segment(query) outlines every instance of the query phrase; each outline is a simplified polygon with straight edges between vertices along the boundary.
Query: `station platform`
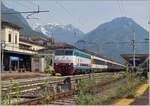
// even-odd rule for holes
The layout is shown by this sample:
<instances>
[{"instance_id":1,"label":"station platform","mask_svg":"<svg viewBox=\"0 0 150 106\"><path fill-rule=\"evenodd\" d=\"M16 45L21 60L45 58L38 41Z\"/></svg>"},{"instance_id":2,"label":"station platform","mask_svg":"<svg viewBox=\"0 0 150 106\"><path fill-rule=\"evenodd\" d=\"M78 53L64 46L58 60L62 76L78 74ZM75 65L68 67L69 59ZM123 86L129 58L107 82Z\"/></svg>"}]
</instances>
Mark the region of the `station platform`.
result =
<instances>
[{"instance_id":1,"label":"station platform","mask_svg":"<svg viewBox=\"0 0 150 106\"><path fill-rule=\"evenodd\" d=\"M142 94L139 98L136 98L134 102L129 105L149 105L149 88L144 92L143 96Z\"/></svg>"},{"instance_id":2,"label":"station platform","mask_svg":"<svg viewBox=\"0 0 150 106\"><path fill-rule=\"evenodd\" d=\"M121 105L149 105L149 84L147 83L145 83L141 85L136 89L135 90L135 97L133 98L121 98L117 100L112 104L114 105L118 105L116 106Z\"/></svg>"}]
</instances>

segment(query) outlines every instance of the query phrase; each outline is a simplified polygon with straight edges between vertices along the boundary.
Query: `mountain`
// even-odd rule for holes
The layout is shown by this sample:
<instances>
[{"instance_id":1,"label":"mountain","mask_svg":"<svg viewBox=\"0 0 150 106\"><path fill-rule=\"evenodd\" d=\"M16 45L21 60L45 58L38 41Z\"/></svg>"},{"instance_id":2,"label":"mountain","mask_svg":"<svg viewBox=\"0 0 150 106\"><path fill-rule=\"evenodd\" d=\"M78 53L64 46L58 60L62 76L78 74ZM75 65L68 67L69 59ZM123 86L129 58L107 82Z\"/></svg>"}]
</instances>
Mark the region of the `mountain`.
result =
<instances>
[{"instance_id":1,"label":"mountain","mask_svg":"<svg viewBox=\"0 0 150 106\"><path fill-rule=\"evenodd\" d=\"M133 53L132 47L131 40L133 40L133 32L135 32L135 36L136 42L142 42L140 43L136 43L136 53L148 53L148 43L145 43L144 39L147 38L149 38L149 32L147 31L135 22L133 19L125 17L120 17L116 18L111 21L98 26L98 27L91 31L87 33L83 39L79 40L75 43L76 46L82 49L84 49L82 48L92 50L94 51L112 58L113 59L118 61L119 62L124 62L120 54L129 53Z\"/></svg>"},{"instance_id":2,"label":"mountain","mask_svg":"<svg viewBox=\"0 0 150 106\"><path fill-rule=\"evenodd\" d=\"M49 23L50 24L42 25L37 25L35 28L36 31L41 32L44 34L49 35L47 36L52 37L56 40L54 41L61 42L66 42L72 44L73 44L80 39L82 39L84 37L84 33L78 29L74 27L74 26L70 24L66 25L53 24Z\"/></svg>"},{"instance_id":3,"label":"mountain","mask_svg":"<svg viewBox=\"0 0 150 106\"><path fill-rule=\"evenodd\" d=\"M1 19L4 21L10 22L16 24L21 27L21 35L29 37L34 36L42 37L45 38L49 38L47 36L42 33L35 31L31 28L26 20L20 13L14 14L3 14L6 13L14 13L19 12L14 10L14 9L7 8L1 1L1 11L2 15L1 13Z\"/></svg>"}]
</instances>

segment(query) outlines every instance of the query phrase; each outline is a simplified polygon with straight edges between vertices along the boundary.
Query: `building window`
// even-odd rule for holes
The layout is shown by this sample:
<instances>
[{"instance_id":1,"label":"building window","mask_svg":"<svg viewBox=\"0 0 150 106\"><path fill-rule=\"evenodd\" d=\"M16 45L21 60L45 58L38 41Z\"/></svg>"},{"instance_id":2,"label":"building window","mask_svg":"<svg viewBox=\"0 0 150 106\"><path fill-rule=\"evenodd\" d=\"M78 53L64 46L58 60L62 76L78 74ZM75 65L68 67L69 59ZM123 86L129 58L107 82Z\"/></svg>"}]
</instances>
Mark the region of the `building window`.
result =
<instances>
[{"instance_id":1,"label":"building window","mask_svg":"<svg viewBox=\"0 0 150 106\"><path fill-rule=\"evenodd\" d=\"M17 44L17 35L15 35L15 44Z\"/></svg>"},{"instance_id":2,"label":"building window","mask_svg":"<svg viewBox=\"0 0 150 106\"><path fill-rule=\"evenodd\" d=\"M11 42L11 34L9 34L8 37L8 42Z\"/></svg>"}]
</instances>

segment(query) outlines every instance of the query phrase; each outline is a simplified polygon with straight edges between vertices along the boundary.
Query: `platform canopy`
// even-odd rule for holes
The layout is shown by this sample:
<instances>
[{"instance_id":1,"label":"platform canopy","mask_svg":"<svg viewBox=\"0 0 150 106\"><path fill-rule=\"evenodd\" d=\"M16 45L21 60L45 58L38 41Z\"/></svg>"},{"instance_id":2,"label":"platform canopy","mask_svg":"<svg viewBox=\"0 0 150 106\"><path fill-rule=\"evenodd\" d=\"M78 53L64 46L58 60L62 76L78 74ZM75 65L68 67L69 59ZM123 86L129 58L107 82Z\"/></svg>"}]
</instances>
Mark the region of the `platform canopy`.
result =
<instances>
[{"instance_id":1,"label":"platform canopy","mask_svg":"<svg viewBox=\"0 0 150 106\"><path fill-rule=\"evenodd\" d=\"M136 66L137 66L143 63L149 56L148 54L135 54L135 62ZM129 64L133 65L133 59L134 61L133 57L133 54L121 54L121 55Z\"/></svg>"}]
</instances>

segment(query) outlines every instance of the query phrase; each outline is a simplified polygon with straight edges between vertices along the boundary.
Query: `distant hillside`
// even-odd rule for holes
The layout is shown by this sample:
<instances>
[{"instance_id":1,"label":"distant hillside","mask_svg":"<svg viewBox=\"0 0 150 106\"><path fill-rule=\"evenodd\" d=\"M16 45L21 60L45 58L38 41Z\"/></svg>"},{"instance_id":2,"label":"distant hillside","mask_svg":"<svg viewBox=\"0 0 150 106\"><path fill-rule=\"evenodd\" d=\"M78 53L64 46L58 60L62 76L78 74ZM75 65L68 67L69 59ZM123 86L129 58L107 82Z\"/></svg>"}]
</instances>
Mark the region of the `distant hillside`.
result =
<instances>
[{"instance_id":1,"label":"distant hillside","mask_svg":"<svg viewBox=\"0 0 150 106\"><path fill-rule=\"evenodd\" d=\"M133 39L133 31L135 31L136 41L139 42L144 42L144 39L149 37L149 32L147 31L130 18L125 17L121 17L119 18L113 19L112 21L105 23L99 26L95 29L86 34L84 38L76 42L75 44L77 47L91 50L95 51L112 58L118 60L119 62L123 62L123 60L120 56L120 54L125 53L131 53L133 52L132 48L131 43L126 43L129 42ZM136 53L144 53L148 52L148 44L146 43L137 43L136 46Z\"/></svg>"},{"instance_id":2,"label":"distant hillside","mask_svg":"<svg viewBox=\"0 0 150 106\"><path fill-rule=\"evenodd\" d=\"M44 34L49 35L47 36L52 37L56 40L54 41L62 42L66 42L72 44L73 44L80 39L82 39L84 37L84 33L78 29L73 26L74 25L68 24L70 25L66 25L50 24L51 23L44 25L37 25L35 28L36 31L41 32Z\"/></svg>"},{"instance_id":3,"label":"distant hillside","mask_svg":"<svg viewBox=\"0 0 150 106\"><path fill-rule=\"evenodd\" d=\"M23 28L21 30L21 35L26 36L30 36L28 37L35 36L41 37L48 38L47 36L42 33L34 31L29 25L25 18L19 13L20 14L2 14L1 17L1 18L3 21L7 21L18 25ZM16 12L18 12L14 10L6 7L2 2L1 4L1 13L12 13Z\"/></svg>"}]
</instances>

